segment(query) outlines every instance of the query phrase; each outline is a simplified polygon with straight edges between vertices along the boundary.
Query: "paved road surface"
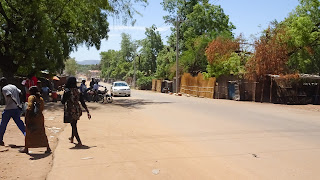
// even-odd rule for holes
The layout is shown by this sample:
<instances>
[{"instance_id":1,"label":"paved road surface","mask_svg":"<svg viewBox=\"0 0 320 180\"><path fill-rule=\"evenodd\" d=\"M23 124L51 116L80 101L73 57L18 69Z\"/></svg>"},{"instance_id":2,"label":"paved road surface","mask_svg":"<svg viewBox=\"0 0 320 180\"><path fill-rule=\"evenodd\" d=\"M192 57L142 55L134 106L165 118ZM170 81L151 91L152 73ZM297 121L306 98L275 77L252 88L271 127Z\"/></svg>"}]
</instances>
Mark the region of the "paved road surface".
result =
<instances>
[{"instance_id":1,"label":"paved road surface","mask_svg":"<svg viewBox=\"0 0 320 180\"><path fill-rule=\"evenodd\" d=\"M71 134L69 126L60 136L60 141L54 155L54 166L47 179L86 179L90 178L105 179L319 179L320 151L320 129L319 112L307 111L280 105L205 99L190 97L182 97L143 91L132 91L132 97L128 98L116 97L113 104L100 104L88 103L94 117L90 122L83 117L79 122L80 136L87 147L83 149L73 149L74 145L69 143L67 139Z\"/></svg>"}]
</instances>

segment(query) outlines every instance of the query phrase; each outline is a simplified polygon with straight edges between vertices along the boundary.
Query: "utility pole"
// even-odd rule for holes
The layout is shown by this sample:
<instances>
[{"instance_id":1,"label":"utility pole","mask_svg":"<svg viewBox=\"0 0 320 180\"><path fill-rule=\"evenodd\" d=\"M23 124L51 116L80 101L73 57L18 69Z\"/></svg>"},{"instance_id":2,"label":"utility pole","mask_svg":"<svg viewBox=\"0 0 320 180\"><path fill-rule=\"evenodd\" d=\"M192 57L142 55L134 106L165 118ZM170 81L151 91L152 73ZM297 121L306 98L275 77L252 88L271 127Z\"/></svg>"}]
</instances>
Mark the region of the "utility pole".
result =
<instances>
[{"instance_id":1,"label":"utility pole","mask_svg":"<svg viewBox=\"0 0 320 180\"><path fill-rule=\"evenodd\" d=\"M180 29L179 19L177 15L176 26L177 31L176 40L176 93L179 93L179 27Z\"/></svg>"}]
</instances>

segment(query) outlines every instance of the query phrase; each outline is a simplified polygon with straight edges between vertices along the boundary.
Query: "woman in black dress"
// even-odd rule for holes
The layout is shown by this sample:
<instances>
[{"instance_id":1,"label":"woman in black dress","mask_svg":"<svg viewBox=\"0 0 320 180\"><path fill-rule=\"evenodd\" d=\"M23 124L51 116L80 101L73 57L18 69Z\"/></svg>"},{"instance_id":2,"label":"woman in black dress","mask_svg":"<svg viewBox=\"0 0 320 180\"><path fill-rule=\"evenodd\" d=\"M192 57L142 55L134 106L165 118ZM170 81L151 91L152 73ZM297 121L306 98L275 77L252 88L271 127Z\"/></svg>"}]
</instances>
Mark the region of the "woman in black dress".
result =
<instances>
[{"instance_id":1,"label":"woman in black dress","mask_svg":"<svg viewBox=\"0 0 320 180\"><path fill-rule=\"evenodd\" d=\"M69 77L67 81L67 83L65 87L65 91L62 98L62 104L64 104L64 123L70 123L72 128L72 134L70 138L69 139L72 144L75 136L78 142L79 143L75 146L77 147L81 147L82 143L79 136L77 128L77 122L82 114L82 110L79 103L79 100L82 106L86 111L89 119L91 118L91 116L87 107L84 100L83 96L79 91L75 77Z\"/></svg>"}]
</instances>

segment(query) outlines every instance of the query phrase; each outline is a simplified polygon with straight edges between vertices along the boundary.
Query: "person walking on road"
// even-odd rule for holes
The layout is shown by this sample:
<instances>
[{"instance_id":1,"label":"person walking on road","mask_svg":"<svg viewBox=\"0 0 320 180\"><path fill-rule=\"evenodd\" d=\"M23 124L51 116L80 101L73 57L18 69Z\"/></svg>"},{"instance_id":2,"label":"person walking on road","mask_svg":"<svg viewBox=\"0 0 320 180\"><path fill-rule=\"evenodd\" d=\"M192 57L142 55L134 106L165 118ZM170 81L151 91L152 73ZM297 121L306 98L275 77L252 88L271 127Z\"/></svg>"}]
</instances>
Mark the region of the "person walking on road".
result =
<instances>
[{"instance_id":1,"label":"person walking on road","mask_svg":"<svg viewBox=\"0 0 320 180\"><path fill-rule=\"evenodd\" d=\"M44 109L44 101L39 92L37 86L33 86L29 88L30 95L28 98L28 105L25 118L26 127L25 148L20 150L21 153L28 153L28 148L34 148L45 147L48 149L44 152L47 153L51 153L51 149L50 149L47 137L45 132L43 111Z\"/></svg>"},{"instance_id":2,"label":"person walking on road","mask_svg":"<svg viewBox=\"0 0 320 180\"><path fill-rule=\"evenodd\" d=\"M7 79L3 77L3 78L0 79L0 85L2 88L2 92L5 98L6 104L5 108L2 114L2 119L0 125L0 145L4 147L4 143L3 139L9 120L12 118L17 125L20 130L23 134L24 135L26 135L25 128L25 126L23 122L20 117L21 111L21 107L20 98L21 90L16 87L15 85L9 84L8 83Z\"/></svg>"},{"instance_id":3,"label":"person walking on road","mask_svg":"<svg viewBox=\"0 0 320 180\"><path fill-rule=\"evenodd\" d=\"M72 128L72 133L70 138L69 139L72 144L75 136L78 142L79 143L75 146L77 147L81 147L82 143L79 136L77 128L77 122L82 114L82 110L79 103L80 100L82 107L86 110L88 118L90 120L91 116L87 107L84 101L82 93L80 93L77 87L76 77L69 77L66 84L65 91L62 98L62 104L64 104L64 123L70 123Z\"/></svg>"}]
</instances>

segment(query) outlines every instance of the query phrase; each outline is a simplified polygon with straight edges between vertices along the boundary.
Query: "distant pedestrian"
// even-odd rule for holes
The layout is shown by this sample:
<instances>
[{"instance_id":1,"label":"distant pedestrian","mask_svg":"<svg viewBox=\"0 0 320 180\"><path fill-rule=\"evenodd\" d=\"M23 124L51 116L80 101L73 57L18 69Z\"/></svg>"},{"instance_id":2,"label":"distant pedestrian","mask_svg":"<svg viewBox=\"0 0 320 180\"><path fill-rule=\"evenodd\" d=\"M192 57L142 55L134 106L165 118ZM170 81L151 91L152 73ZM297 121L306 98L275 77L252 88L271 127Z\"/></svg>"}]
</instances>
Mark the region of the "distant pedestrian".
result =
<instances>
[{"instance_id":1,"label":"distant pedestrian","mask_svg":"<svg viewBox=\"0 0 320 180\"><path fill-rule=\"evenodd\" d=\"M17 125L21 132L25 135L25 126L23 122L20 118L21 111L21 107L20 98L21 90L16 87L15 85L9 84L8 83L7 79L3 77L3 78L0 79L0 85L2 88L2 92L5 98L6 104L5 108L2 114L2 119L0 125L0 146L4 146L3 138L9 121L12 118Z\"/></svg>"},{"instance_id":2,"label":"distant pedestrian","mask_svg":"<svg viewBox=\"0 0 320 180\"><path fill-rule=\"evenodd\" d=\"M80 93L77 87L76 77L69 77L66 84L65 91L62 98L62 104L64 104L64 123L70 123L72 128L72 133L70 138L69 139L72 144L75 136L78 142L79 143L75 146L77 147L81 147L82 143L79 136L77 128L77 122L82 114L82 110L79 103L80 100L81 104L86 111L89 119L91 118L91 116L87 107L84 101L82 93Z\"/></svg>"},{"instance_id":3,"label":"distant pedestrian","mask_svg":"<svg viewBox=\"0 0 320 180\"><path fill-rule=\"evenodd\" d=\"M37 86L38 80L35 76L35 73L32 73L28 75L27 78L26 83L25 81L26 91L27 89L26 96L26 102L28 102L28 98L30 94L29 89L31 86Z\"/></svg>"},{"instance_id":4,"label":"distant pedestrian","mask_svg":"<svg viewBox=\"0 0 320 180\"><path fill-rule=\"evenodd\" d=\"M49 100L49 96L50 90L46 83L42 83L41 94L43 98L45 101L46 102L50 101Z\"/></svg>"},{"instance_id":5,"label":"distant pedestrian","mask_svg":"<svg viewBox=\"0 0 320 180\"><path fill-rule=\"evenodd\" d=\"M82 94L85 101L88 101L88 92L87 94L88 89L85 83L86 83L86 80L82 80L82 82L80 86L80 91Z\"/></svg>"},{"instance_id":6,"label":"distant pedestrian","mask_svg":"<svg viewBox=\"0 0 320 180\"><path fill-rule=\"evenodd\" d=\"M25 148L20 150L21 153L28 153L28 148L34 148L45 147L48 149L44 152L47 153L51 153L51 151L45 131L44 120L43 112L44 108L44 101L40 96L40 94L37 86L33 86L29 88L30 95L28 99L28 105L25 118L26 127Z\"/></svg>"}]
</instances>

